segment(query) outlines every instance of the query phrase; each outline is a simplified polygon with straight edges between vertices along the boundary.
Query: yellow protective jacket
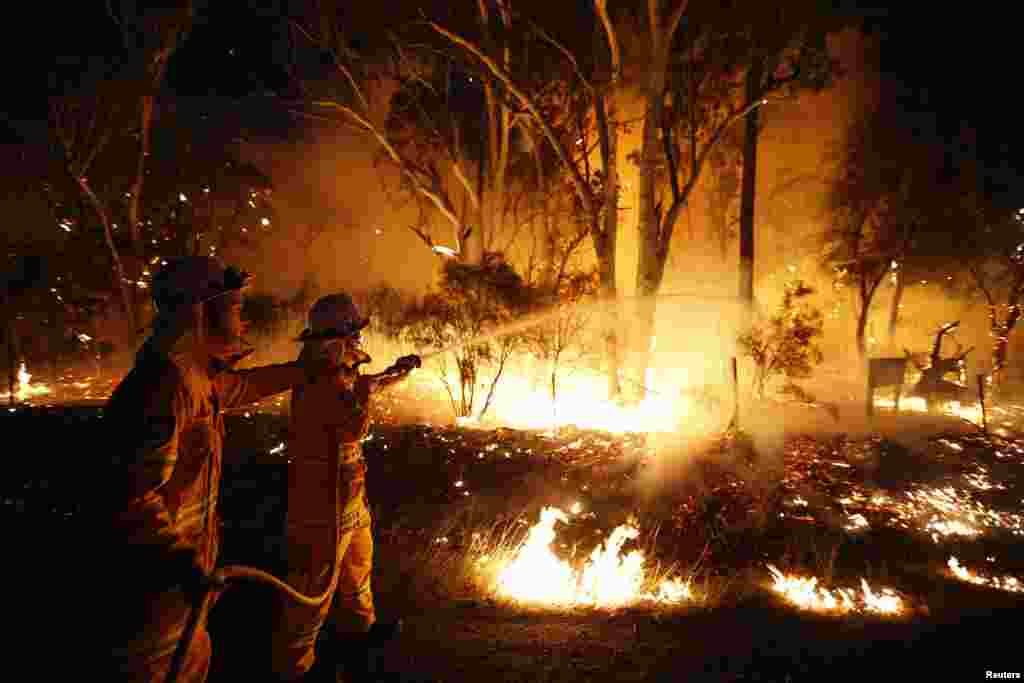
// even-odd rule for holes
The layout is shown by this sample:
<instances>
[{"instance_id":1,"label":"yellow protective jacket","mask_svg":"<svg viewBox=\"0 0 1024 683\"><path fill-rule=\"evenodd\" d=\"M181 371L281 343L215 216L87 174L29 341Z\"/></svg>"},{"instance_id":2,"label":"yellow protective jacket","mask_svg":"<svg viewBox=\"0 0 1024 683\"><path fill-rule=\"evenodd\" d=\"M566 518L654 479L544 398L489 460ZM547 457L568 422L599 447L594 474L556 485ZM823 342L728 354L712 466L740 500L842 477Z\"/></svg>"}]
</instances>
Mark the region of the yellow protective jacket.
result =
<instances>
[{"instance_id":1,"label":"yellow protective jacket","mask_svg":"<svg viewBox=\"0 0 1024 683\"><path fill-rule=\"evenodd\" d=\"M105 409L104 421L111 427L115 479L110 494L112 531L125 545L149 551L145 555L158 556L164 551L183 546L196 547L203 567L211 571L217 559L218 529L216 514L224 436L223 412L290 389L305 380L302 366L292 363L242 370L227 369L212 361L201 367L190 347L190 336L185 335L164 352L156 340L149 339L138 354L136 364L114 392Z\"/></svg>"}]
</instances>

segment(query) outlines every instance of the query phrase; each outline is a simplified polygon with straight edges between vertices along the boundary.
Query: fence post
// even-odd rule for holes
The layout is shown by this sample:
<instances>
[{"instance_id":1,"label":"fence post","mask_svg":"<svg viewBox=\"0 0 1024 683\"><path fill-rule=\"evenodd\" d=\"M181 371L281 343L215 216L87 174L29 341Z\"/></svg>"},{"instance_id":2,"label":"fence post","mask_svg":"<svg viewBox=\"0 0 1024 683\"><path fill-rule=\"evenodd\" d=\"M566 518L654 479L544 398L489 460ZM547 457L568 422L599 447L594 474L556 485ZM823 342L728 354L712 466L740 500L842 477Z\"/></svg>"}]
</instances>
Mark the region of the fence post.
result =
<instances>
[{"instance_id":1,"label":"fence post","mask_svg":"<svg viewBox=\"0 0 1024 683\"><path fill-rule=\"evenodd\" d=\"M737 359L734 355L731 359L731 369L733 390L734 408L733 417L729 425L738 431L740 428L740 415L739 417L740 408L738 374L738 366Z\"/></svg>"},{"instance_id":2,"label":"fence post","mask_svg":"<svg viewBox=\"0 0 1024 683\"><path fill-rule=\"evenodd\" d=\"M986 375L983 373L978 373L977 378L979 401L982 414L982 431L987 434L987 414L985 400L985 392L984 388Z\"/></svg>"}]
</instances>

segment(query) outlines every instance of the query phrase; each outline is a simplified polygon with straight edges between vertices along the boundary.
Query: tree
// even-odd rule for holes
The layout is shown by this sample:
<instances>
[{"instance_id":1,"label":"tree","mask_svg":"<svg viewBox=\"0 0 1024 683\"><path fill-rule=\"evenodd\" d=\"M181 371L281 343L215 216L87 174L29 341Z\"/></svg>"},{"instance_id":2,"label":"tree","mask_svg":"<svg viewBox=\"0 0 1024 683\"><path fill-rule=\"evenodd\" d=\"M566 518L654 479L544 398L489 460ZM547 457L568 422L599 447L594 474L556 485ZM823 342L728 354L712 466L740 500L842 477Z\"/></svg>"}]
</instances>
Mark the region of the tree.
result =
<instances>
[{"instance_id":1,"label":"tree","mask_svg":"<svg viewBox=\"0 0 1024 683\"><path fill-rule=\"evenodd\" d=\"M482 103L467 96L469 80L456 74L451 60L435 50L414 48L392 36L385 47L363 55L354 46L353 35L363 27L347 25L342 5L323 4L309 21L292 21L294 32L319 55L318 66L327 59L334 73L316 73L315 67L296 74L306 105L295 111L304 116L346 124L369 136L381 149L379 160L399 173L403 189L452 227L452 246L436 244L426 227L434 216L422 225L409 227L425 245L440 256L480 261L483 250L467 243L471 238L482 245L482 227L460 205L470 204L482 221L485 188L492 188L498 180L486 181L480 136L485 135L492 161L497 160L486 172L500 174L508 155L508 128L504 134L476 124L483 116ZM491 101L486 124L506 122L507 116L497 114L497 104ZM467 157L470 149L478 153L477 183ZM481 3L481 22L490 22L485 5ZM467 134L471 122L479 135ZM481 118L462 112L478 112Z\"/></svg>"},{"instance_id":2,"label":"tree","mask_svg":"<svg viewBox=\"0 0 1024 683\"><path fill-rule=\"evenodd\" d=\"M151 135L156 97L161 87L169 60L188 35L194 18L195 9L193 0L179 0L169 5L155 7L130 0L107 0L108 15L120 28L126 54L123 60L126 72L123 78L129 88L133 90L137 99L138 141L134 179L128 192L127 213L127 225L132 247L131 279L139 280L146 265L142 217L142 198L151 148ZM138 310L138 302L132 304Z\"/></svg>"},{"instance_id":3,"label":"tree","mask_svg":"<svg viewBox=\"0 0 1024 683\"><path fill-rule=\"evenodd\" d=\"M138 328L132 288L136 287L136 281L130 280L119 249L115 242L113 225L108 202L101 197L90 181L89 175L99 154L106 148L121 124L124 105L119 90L108 81L101 81L94 95L73 95L50 99L50 122L63 154L65 169L93 210L102 227L105 242L110 254L116 290L120 293L122 305L132 331Z\"/></svg>"},{"instance_id":4,"label":"tree","mask_svg":"<svg viewBox=\"0 0 1024 683\"><path fill-rule=\"evenodd\" d=\"M867 352L865 335L872 305L879 287L886 277L902 264L908 269L913 242L916 213L909 200L912 176L906 157L897 156L887 142L886 128L892 123L883 110L877 108L857 118L850 125L839 156L837 173L827 192L826 203L831 222L824 234L823 265L839 283L855 286L858 306L855 338L857 351L863 357Z\"/></svg>"},{"instance_id":5,"label":"tree","mask_svg":"<svg viewBox=\"0 0 1024 683\"><path fill-rule=\"evenodd\" d=\"M757 9L744 5L740 10L738 37L746 46L743 102L750 110L744 121L744 130L739 229L740 253L740 300L748 316L752 313L754 304L754 221L758 141L761 129L760 114L756 102L766 103L768 96L794 97L800 90L820 90L828 86L837 70L837 63L829 57L825 41L827 30L834 28L828 12L823 13L818 2L798 2L781 5L759 5Z\"/></svg>"},{"instance_id":6,"label":"tree","mask_svg":"<svg viewBox=\"0 0 1024 683\"><path fill-rule=\"evenodd\" d=\"M1021 318L1024 304L1024 210L1013 210L985 200L976 192L963 198L962 206L966 205L968 215L973 218L956 237L959 258L965 265L968 293L980 294L988 310L990 334L993 339L991 379L997 386L1003 379L1008 360L1009 341Z\"/></svg>"},{"instance_id":7,"label":"tree","mask_svg":"<svg viewBox=\"0 0 1024 683\"><path fill-rule=\"evenodd\" d=\"M667 3L651 0L647 6L645 43L648 47L645 75L641 88L644 104L641 148L635 159L639 166L639 247L636 291L638 299L636 324L632 328L637 360L636 376L643 377L646 373L654 330L656 300L663 278L675 226L688 203L712 152L729 128L765 102L744 103L737 93L736 60L727 50L718 51L715 44L722 35L711 28L691 29L705 23L691 16L685 34L677 33L689 8L689 0L673 0ZM661 189L666 186L668 195L663 197Z\"/></svg>"},{"instance_id":8,"label":"tree","mask_svg":"<svg viewBox=\"0 0 1024 683\"><path fill-rule=\"evenodd\" d=\"M581 87L592 112L601 163L601 170L591 168L588 139L583 133L588 128L581 124L575 129L574 145L558 130L552 109L544 106L541 95L529 92L510 72L507 65L495 60L485 48L435 22L429 22L434 30L473 56L481 66L481 71L501 85L509 98L517 103L533 126L535 136L543 139L554 153L564 173L568 176L579 203L579 212L585 217L597 256L600 283L599 294L606 304L604 331L609 360L609 399L621 396L620 372L622 361L621 329L615 263L618 234L618 203L620 192L618 169L618 129L617 100L622 79L622 61L617 33L610 17L605 0L594 0L594 7L607 47L608 60L603 59L595 49L589 60L584 61L545 32L535 28L547 42L555 46L573 68L576 79L573 83ZM573 152L574 147L584 149L582 154Z\"/></svg>"},{"instance_id":9,"label":"tree","mask_svg":"<svg viewBox=\"0 0 1024 683\"><path fill-rule=\"evenodd\" d=\"M528 310L531 296L521 277L505 263L500 254L487 254L482 264L461 263L454 260L446 261L437 287L408 309L405 318L404 338L415 347L437 359L439 374L449 396L456 418L483 418L490 406L509 358L522 339L522 334L498 334L503 326ZM482 408L477 412L478 389L487 387L487 393ZM489 385L480 382L480 374L485 368L493 371ZM449 372L448 360L454 361L454 383Z\"/></svg>"}]
</instances>

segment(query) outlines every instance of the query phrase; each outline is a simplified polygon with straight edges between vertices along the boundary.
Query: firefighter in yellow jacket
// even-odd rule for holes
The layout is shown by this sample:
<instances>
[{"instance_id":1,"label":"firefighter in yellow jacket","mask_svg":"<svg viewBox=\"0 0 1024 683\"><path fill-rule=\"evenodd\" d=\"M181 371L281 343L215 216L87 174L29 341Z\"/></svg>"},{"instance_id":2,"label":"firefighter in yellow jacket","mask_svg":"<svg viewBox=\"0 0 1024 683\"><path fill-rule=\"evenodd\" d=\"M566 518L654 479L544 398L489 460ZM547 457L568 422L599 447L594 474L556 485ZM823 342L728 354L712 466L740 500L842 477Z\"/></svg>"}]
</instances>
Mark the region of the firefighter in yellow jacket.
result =
<instances>
[{"instance_id":1,"label":"firefighter in yellow jacket","mask_svg":"<svg viewBox=\"0 0 1024 683\"><path fill-rule=\"evenodd\" d=\"M192 257L171 261L154 277L152 293L157 313L152 334L143 344L133 367L114 392L105 409L105 422L112 428L108 444L114 458L107 489L97 507L110 524L99 535L106 535L108 551L118 559L105 573L102 584L81 589L108 593L103 622L108 625L99 638L112 640L114 680L159 683L165 679L196 593L204 590L218 556L217 504L224 434L223 411L288 390L316 371L313 365L296 362L244 370L232 368L247 353L242 340L241 305L248 274L226 267L216 258ZM177 679L189 683L205 682L210 665L211 643L204 624L199 625Z\"/></svg>"},{"instance_id":2,"label":"firefighter in yellow jacket","mask_svg":"<svg viewBox=\"0 0 1024 683\"><path fill-rule=\"evenodd\" d=\"M375 393L404 379L421 362L418 356L404 356L379 374L361 374L358 367L372 360L361 348L361 330L368 324L346 293L321 297L310 310L309 326L299 339L305 343L300 358L325 359L336 372L322 375L293 391L289 452L292 463L289 474L287 523L289 582L305 594L319 594L329 589L334 595L318 609L283 602L272 649L273 667L280 680L293 681L308 675L315 661L314 646L324 621L329 618L336 645L347 652L336 652L318 666L333 682L336 664L347 654L357 670L366 648L393 635L399 623L377 623L370 583L373 545L365 485L366 466L362 451L362 440L368 435L370 402Z\"/></svg>"}]
</instances>

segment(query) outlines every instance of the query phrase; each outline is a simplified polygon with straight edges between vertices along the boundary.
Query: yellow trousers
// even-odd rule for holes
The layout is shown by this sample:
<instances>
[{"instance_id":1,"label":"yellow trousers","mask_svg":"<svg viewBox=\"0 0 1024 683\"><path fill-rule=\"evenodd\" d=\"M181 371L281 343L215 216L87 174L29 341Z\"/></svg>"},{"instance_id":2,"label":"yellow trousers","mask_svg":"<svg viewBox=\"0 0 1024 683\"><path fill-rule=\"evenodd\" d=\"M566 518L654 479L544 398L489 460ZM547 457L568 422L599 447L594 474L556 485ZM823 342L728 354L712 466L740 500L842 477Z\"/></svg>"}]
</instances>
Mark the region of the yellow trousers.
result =
<instances>
[{"instance_id":1,"label":"yellow trousers","mask_svg":"<svg viewBox=\"0 0 1024 683\"><path fill-rule=\"evenodd\" d=\"M272 646L272 658L275 674L285 680L297 679L310 670L315 660L315 642L326 620L340 639L367 632L376 620L371 585L373 545L370 517L365 498L365 492L361 490L357 498L350 500L339 516L336 551L330 542L315 542L331 532L320 525L289 520L289 562L288 583L307 595L319 594L329 589L331 596L319 607L303 606L283 598ZM329 583L336 565L338 569L336 581Z\"/></svg>"}]
</instances>

